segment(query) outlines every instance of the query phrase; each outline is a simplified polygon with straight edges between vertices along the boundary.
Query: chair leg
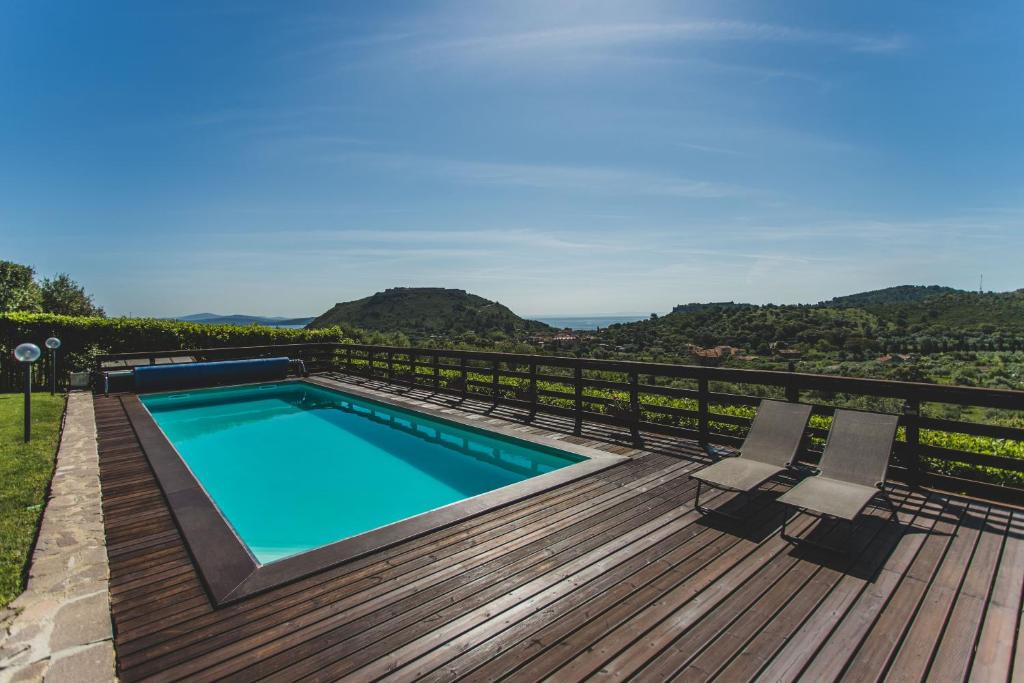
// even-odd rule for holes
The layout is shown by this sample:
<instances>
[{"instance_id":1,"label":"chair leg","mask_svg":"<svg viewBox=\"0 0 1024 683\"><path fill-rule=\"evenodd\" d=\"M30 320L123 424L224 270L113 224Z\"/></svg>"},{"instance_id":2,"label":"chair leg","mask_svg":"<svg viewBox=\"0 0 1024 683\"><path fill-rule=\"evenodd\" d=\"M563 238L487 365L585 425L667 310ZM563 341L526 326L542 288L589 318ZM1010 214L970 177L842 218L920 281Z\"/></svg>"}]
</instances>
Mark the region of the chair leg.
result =
<instances>
[{"instance_id":1,"label":"chair leg","mask_svg":"<svg viewBox=\"0 0 1024 683\"><path fill-rule=\"evenodd\" d=\"M706 515L715 515L736 522L742 522L745 518L739 515L735 515L718 509L705 507L700 505L700 496L702 485L702 481L697 479L698 482L696 495L694 501L694 509L700 513ZM737 495L747 495L741 491L737 491Z\"/></svg>"},{"instance_id":2,"label":"chair leg","mask_svg":"<svg viewBox=\"0 0 1024 683\"><path fill-rule=\"evenodd\" d=\"M801 544L814 547L828 551L842 554L848 558L853 558L853 552L850 542L852 541L855 529L855 520L844 520L836 519L837 523L845 524L847 528L845 542L841 545L832 545L811 540L806 537L798 537L787 534L787 523L791 517L787 516L783 520L780 535L783 539L795 545ZM819 521L826 519L823 516L815 515ZM798 512L806 512L802 510Z\"/></svg>"},{"instance_id":3,"label":"chair leg","mask_svg":"<svg viewBox=\"0 0 1024 683\"><path fill-rule=\"evenodd\" d=\"M892 500L888 492L883 488L879 490L888 507L890 511L890 521L897 521L898 517L896 504Z\"/></svg>"},{"instance_id":4,"label":"chair leg","mask_svg":"<svg viewBox=\"0 0 1024 683\"><path fill-rule=\"evenodd\" d=\"M787 529L787 525L792 515L787 514L784 515L780 533L781 538L789 542L797 543L801 540L788 534Z\"/></svg>"}]
</instances>

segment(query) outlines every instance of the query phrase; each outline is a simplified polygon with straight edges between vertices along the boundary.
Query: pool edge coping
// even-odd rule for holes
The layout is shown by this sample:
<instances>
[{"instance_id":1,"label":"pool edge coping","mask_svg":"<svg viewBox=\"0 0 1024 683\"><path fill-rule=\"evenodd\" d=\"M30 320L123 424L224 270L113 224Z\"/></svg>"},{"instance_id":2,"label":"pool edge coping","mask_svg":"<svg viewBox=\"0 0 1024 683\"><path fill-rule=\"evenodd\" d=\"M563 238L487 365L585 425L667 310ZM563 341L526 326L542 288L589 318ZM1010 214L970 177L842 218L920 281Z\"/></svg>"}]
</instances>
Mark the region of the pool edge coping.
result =
<instances>
[{"instance_id":1,"label":"pool edge coping","mask_svg":"<svg viewBox=\"0 0 1024 683\"><path fill-rule=\"evenodd\" d=\"M389 407L421 413L431 418L466 428L581 456L586 460L429 511L271 563L260 565L223 516L139 399L139 394L126 394L121 397L125 412L179 529L212 603L218 607L306 577L525 499L628 461L628 457L546 436L525 433L513 423L494 423L483 417L474 419L437 407L403 400L338 381L317 377L290 380L344 393Z\"/></svg>"}]
</instances>

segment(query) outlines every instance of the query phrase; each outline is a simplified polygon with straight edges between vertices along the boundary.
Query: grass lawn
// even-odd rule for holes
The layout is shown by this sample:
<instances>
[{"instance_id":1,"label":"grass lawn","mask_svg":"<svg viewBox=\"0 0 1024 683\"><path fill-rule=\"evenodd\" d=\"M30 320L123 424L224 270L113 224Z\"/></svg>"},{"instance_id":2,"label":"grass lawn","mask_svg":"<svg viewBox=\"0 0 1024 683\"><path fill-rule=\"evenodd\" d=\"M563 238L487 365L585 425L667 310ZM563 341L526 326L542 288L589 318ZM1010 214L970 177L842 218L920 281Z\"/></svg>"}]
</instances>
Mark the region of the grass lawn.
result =
<instances>
[{"instance_id":1,"label":"grass lawn","mask_svg":"<svg viewBox=\"0 0 1024 683\"><path fill-rule=\"evenodd\" d=\"M51 397L49 392L33 393L32 410L32 441L26 445L23 441L23 394L0 394L0 608L4 607L22 592L29 551L35 539L43 509L44 497L53 473L65 398L61 395Z\"/></svg>"}]
</instances>

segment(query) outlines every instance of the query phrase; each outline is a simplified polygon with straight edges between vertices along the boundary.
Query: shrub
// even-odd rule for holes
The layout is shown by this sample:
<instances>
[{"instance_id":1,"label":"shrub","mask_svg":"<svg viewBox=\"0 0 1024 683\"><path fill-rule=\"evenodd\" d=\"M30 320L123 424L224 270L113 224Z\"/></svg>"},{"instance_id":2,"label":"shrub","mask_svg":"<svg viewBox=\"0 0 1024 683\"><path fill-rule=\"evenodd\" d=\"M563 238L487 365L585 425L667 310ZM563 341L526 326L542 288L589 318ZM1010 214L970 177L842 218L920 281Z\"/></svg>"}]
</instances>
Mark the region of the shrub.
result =
<instances>
[{"instance_id":1,"label":"shrub","mask_svg":"<svg viewBox=\"0 0 1024 683\"><path fill-rule=\"evenodd\" d=\"M216 325L144 318L107 318L16 312L0 314L0 384L9 389L17 384L18 364L11 358L14 347L21 342L32 342L43 348L43 341L51 335L61 339L59 367L66 372L89 370L97 354L300 343L337 342L351 341L362 334L356 330L347 330L337 327L313 330L280 328L261 326Z\"/></svg>"}]
</instances>

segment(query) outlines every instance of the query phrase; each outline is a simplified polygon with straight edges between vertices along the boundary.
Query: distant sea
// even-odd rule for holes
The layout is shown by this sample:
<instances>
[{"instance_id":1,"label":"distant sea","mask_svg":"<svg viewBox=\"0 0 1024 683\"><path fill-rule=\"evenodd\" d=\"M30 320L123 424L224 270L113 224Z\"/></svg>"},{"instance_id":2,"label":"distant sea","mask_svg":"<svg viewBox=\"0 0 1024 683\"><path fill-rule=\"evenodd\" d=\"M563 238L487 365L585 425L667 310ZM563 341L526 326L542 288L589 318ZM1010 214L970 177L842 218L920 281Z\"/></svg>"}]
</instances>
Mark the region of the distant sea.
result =
<instances>
[{"instance_id":1,"label":"distant sea","mask_svg":"<svg viewBox=\"0 0 1024 683\"><path fill-rule=\"evenodd\" d=\"M538 317L534 319L557 328L567 328L577 330L594 330L607 327L613 324L633 322L640 320L647 319L649 315L623 315L621 316L575 316L553 317Z\"/></svg>"}]
</instances>

